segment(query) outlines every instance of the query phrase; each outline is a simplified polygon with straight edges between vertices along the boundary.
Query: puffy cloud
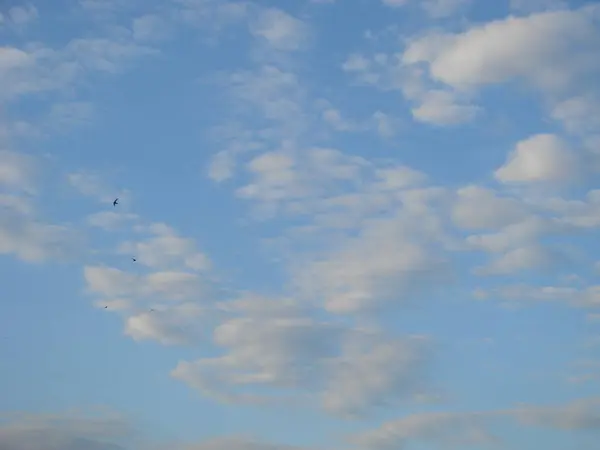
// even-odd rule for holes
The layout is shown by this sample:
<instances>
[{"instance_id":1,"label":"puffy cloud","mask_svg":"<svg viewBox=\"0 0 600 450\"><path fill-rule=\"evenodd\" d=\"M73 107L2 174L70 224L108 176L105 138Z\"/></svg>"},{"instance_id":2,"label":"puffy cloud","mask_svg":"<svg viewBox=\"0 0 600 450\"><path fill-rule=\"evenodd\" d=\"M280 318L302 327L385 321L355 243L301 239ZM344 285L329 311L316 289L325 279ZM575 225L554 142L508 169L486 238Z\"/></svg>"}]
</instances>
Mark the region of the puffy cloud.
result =
<instances>
[{"instance_id":1,"label":"puffy cloud","mask_svg":"<svg viewBox=\"0 0 600 450\"><path fill-rule=\"evenodd\" d=\"M475 26L464 33L456 34L436 34L417 38L409 44L403 56L404 62L410 64L427 62L432 78L458 88L485 84L506 82L516 78L523 78L543 88L562 88L573 82L581 74L590 70L590 57L597 45L600 35L594 21L594 12L596 7L592 5L578 10L544 12L524 17L510 17Z\"/></svg>"},{"instance_id":2,"label":"puffy cloud","mask_svg":"<svg viewBox=\"0 0 600 450\"><path fill-rule=\"evenodd\" d=\"M442 125L453 125L468 122L475 118L481 108L472 105L456 103L453 93L433 90L426 93L422 99L422 103L417 107L412 109L412 114L417 120Z\"/></svg>"},{"instance_id":3,"label":"puffy cloud","mask_svg":"<svg viewBox=\"0 0 600 450\"><path fill-rule=\"evenodd\" d=\"M422 374L429 357L427 341L422 338L390 338L377 332L349 328L313 318L307 309L291 300L280 301L272 299L246 297L232 303L226 302L221 307L233 314L216 327L213 337L215 344L224 350L224 355L195 361L181 361L171 374L203 393L224 402L243 403L265 403L305 399L315 401L332 414L355 415L364 413L378 406L393 404L411 397L416 391L423 388Z\"/></svg>"},{"instance_id":4,"label":"puffy cloud","mask_svg":"<svg viewBox=\"0 0 600 450\"><path fill-rule=\"evenodd\" d=\"M570 150L564 141L552 134L539 134L519 142L503 166L496 170L494 176L500 181L506 183L553 182L576 180L581 172L581 164L575 153Z\"/></svg>"},{"instance_id":5,"label":"puffy cloud","mask_svg":"<svg viewBox=\"0 0 600 450\"><path fill-rule=\"evenodd\" d=\"M267 397L244 390L239 392L239 386L270 386L281 389L308 388L321 381L318 377L323 373L323 359L334 354L340 338L340 331L337 327L318 323L307 317L298 316L270 317L262 318L254 316L233 318L222 323L215 329L214 338L216 344L228 350L224 356L213 358L206 358L193 362L180 362L173 371L172 375L204 393L226 402L263 402L271 400Z\"/></svg>"}]
</instances>

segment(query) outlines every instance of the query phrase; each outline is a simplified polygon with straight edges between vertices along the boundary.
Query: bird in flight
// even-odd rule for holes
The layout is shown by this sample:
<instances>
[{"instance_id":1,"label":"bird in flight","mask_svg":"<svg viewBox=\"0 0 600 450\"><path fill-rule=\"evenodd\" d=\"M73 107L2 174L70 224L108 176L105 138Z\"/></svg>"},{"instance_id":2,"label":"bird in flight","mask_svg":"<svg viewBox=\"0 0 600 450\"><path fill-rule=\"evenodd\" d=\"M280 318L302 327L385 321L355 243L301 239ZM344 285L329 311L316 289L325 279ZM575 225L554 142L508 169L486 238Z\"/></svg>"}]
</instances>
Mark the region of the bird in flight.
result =
<instances>
[{"instance_id":1,"label":"bird in flight","mask_svg":"<svg viewBox=\"0 0 600 450\"><path fill-rule=\"evenodd\" d=\"M109 306L105 306L104 309L107 309L108 307Z\"/></svg>"},{"instance_id":2,"label":"bird in flight","mask_svg":"<svg viewBox=\"0 0 600 450\"><path fill-rule=\"evenodd\" d=\"M132 261L135 262L138 260L136 258L132 258Z\"/></svg>"},{"instance_id":3,"label":"bird in flight","mask_svg":"<svg viewBox=\"0 0 600 450\"><path fill-rule=\"evenodd\" d=\"M113 206L117 206L115 205L119 204L118 201L120 199L116 198L113 202Z\"/></svg>"}]
</instances>

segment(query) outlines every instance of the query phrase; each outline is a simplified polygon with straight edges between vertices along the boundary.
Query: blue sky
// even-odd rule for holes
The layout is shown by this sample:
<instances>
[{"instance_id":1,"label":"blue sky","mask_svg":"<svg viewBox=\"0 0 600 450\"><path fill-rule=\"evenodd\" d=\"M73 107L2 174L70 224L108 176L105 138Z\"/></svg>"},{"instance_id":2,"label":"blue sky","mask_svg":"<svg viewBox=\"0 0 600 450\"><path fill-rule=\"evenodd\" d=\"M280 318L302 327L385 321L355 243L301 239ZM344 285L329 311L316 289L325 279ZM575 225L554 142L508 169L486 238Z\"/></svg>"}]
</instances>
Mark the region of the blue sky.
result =
<instances>
[{"instance_id":1,"label":"blue sky","mask_svg":"<svg viewBox=\"0 0 600 450\"><path fill-rule=\"evenodd\" d=\"M0 6L0 411L0 447L9 450L141 450L408 449L590 449L600 437L600 189L600 59L600 9L597 2L540 0L289 0L285 2L204 0L80 0L24 3L14 0Z\"/></svg>"}]
</instances>

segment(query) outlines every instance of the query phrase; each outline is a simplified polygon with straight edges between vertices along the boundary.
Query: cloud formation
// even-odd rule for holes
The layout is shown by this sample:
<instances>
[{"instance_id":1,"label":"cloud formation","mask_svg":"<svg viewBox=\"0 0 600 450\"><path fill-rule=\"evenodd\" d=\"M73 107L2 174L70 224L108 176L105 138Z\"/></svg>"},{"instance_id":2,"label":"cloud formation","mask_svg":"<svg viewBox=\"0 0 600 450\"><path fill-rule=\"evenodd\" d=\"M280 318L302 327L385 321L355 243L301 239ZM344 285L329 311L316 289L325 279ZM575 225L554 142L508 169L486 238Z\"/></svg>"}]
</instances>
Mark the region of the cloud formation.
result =
<instances>
[{"instance_id":1,"label":"cloud formation","mask_svg":"<svg viewBox=\"0 0 600 450\"><path fill-rule=\"evenodd\" d=\"M128 344L152 353L165 398L180 400L182 415L204 417L232 411L235 419L225 434L164 444L141 440L123 417L28 416L10 419L0 427L0 449L123 450L137 448L225 449L332 448L330 432L343 444L366 449L524 444L529 429L541 434L539 445L550 450L566 432L583 447L599 426L597 389L599 288L597 231L600 226L600 193L593 181L600 170L599 9L595 3L576 7L562 1L512 1L485 16L481 6L467 0L383 0L366 6L356 2L315 1L266 6L259 2L214 0L81 0L64 12L24 2L0 10L0 35L10 37L0 49L0 257L12 275L61 312L68 302L57 298L55 290L115 317ZM262 416L292 409L315 435L306 440L290 434L288 444L276 444L288 425L262 426ZM135 379L155 387L124 346L105 350ZM81 318L81 328L106 340L105 314ZM338 432L341 420L354 420L358 431L343 438ZM121 391L120 408L133 411L134 393ZM251 438L234 433L252 427L259 431ZM94 367L84 354L76 353L82 367ZM541 322L543 343L531 337ZM36 334L29 322L14 327ZM16 351L27 351L23 334ZM181 394L197 400L186 404Z\"/></svg>"}]
</instances>

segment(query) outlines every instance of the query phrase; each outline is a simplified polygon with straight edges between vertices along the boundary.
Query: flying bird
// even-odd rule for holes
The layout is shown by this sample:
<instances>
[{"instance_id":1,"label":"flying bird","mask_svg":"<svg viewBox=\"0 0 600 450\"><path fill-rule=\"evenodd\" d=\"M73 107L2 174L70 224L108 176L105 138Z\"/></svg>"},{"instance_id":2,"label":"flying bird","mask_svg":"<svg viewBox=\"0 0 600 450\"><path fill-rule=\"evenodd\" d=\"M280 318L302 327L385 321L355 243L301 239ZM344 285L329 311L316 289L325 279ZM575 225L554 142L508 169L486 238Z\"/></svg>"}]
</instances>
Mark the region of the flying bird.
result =
<instances>
[{"instance_id":1,"label":"flying bird","mask_svg":"<svg viewBox=\"0 0 600 450\"><path fill-rule=\"evenodd\" d=\"M119 198L116 198L113 202L113 206L115 206L120 203L118 203Z\"/></svg>"},{"instance_id":2,"label":"flying bird","mask_svg":"<svg viewBox=\"0 0 600 450\"><path fill-rule=\"evenodd\" d=\"M104 309L107 309L108 307L109 306L105 306Z\"/></svg>"},{"instance_id":3,"label":"flying bird","mask_svg":"<svg viewBox=\"0 0 600 450\"><path fill-rule=\"evenodd\" d=\"M136 258L132 258L132 261L135 262L138 260Z\"/></svg>"}]
</instances>

